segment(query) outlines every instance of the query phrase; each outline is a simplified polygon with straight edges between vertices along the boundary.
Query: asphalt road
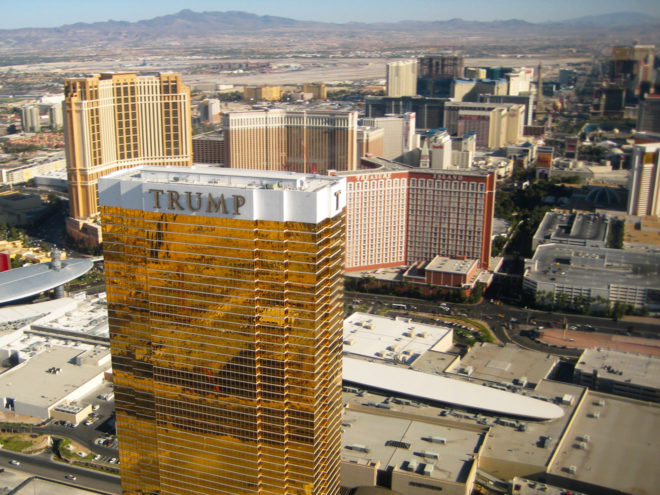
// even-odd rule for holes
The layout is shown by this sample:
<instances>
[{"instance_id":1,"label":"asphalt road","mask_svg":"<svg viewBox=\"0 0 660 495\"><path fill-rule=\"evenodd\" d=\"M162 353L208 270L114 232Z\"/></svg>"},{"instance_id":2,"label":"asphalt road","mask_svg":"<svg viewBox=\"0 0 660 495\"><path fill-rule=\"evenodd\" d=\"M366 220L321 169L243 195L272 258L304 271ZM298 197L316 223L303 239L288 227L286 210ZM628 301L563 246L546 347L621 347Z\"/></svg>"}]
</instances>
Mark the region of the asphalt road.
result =
<instances>
[{"instance_id":1,"label":"asphalt road","mask_svg":"<svg viewBox=\"0 0 660 495\"><path fill-rule=\"evenodd\" d=\"M30 474L81 487L89 488L110 494L121 494L120 478L114 475L67 465L51 460L51 454L47 453L31 456L0 450L0 467ZM65 478L68 473L76 476L75 482ZM9 464L12 459L20 462L19 467Z\"/></svg>"},{"instance_id":2,"label":"asphalt road","mask_svg":"<svg viewBox=\"0 0 660 495\"><path fill-rule=\"evenodd\" d=\"M569 328L574 327L584 330L593 328L594 332L613 334L625 334L637 337L652 338L660 338L660 323L641 323L622 320L616 321L606 318L565 314L523 309L502 303L498 304L491 303L488 299L479 304L473 305L466 304L442 303L450 307L453 314L463 314L469 317L483 321L488 324L495 335L503 342L515 342L523 347L568 357L578 356L581 351L570 349L559 349L538 343L526 337L520 337L519 330L504 328L512 324L516 326L528 322L536 326L563 328L564 321ZM439 308L440 303L385 295L354 292L346 292L345 301L347 305L357 305L356 301L375 306L396 303L407 305L405 312L413 316L424 314L444 314Z\"/></svg>"}]
</instances>

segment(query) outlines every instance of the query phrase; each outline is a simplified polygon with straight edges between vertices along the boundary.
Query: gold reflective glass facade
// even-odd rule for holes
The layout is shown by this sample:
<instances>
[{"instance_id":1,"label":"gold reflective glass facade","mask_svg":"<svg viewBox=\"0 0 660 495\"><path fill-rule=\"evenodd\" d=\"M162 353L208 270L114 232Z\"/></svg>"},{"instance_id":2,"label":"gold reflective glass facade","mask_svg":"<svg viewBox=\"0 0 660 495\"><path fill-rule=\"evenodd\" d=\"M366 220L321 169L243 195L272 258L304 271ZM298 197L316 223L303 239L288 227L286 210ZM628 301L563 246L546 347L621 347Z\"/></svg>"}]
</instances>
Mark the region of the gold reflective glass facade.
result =
<instances>
[{"instance_id":1,"label":"gold reflective glass facade","mask_svg":"<svg viewBox=\"0 0 660 495\"><path fill-rule=\"evenodd\" d=\"M343 289L341 274L344 252L344 212L316 224L218 218L146 212L103 205L104 250L123 493L128 494L339 494Z\"/></svg>"}]
</instances>

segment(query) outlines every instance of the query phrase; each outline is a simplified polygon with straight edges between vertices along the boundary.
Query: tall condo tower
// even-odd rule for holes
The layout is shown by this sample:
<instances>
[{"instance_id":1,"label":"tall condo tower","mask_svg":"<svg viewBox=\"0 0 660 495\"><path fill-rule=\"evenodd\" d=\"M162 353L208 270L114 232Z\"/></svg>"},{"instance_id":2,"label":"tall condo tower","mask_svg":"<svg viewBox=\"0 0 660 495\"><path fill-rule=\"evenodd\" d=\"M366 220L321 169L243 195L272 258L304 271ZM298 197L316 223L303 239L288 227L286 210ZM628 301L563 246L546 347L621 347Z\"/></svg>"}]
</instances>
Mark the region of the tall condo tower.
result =
<instances>
[{"instance_id":1,"label":"tall condo tower","mask_svg":"<svg viewBox=\"0 0 660 495\"><path fill-rule=\"evenodd\" d=\"M304 173L313 173L326 174L330 170L355 170L357 166L357 138L358 116L357 112L332 111L296 111L273 109L262 111L232 112L223 114L222 120L225 139L225 166L233 168L245 168L265 170L283 170Z\"/></svg>"},{"instance_id":2,"label":"tall condo tower","mask_svg":"<svg viewBox=\"0 0 660 495\"><path fill-rule=\"evenodd\" d=\"M660 217L660 144L656 143L651 143L643 145L635 145L633 154L632 173L630 177L628 188L629 190L627 213L630 215Z\"/></svg>"},{"instance_id":3,"label":"tall condo tower","mask_svg":"<svg viewBox=\"0 0 660 495\"><path fill-rule=\"evenodd\" d=\"M65 129L67 168L69 185L70 215L73 219L88 219L98 214L98 178L118 170L144 164L192 165L192 137L190 103L190 91L181 81L180 75L171 73L154 76L139 76L134 73L110 73L65 81Z\"/></svg>"},{"instance_id":4,"label":"tall condo tower","mask_svg":"<svg viewBox=\"0 0 660 495\"><path fill-rule=\"evenodd\" d=\"M417 89L417 60L406 60L391 62L386 65L386 84L387 96L393 97L412 96L416 95Z\"/></svg>"},{"instance_id":5,"label":"tall condo tower","mask_svg":"<svg viewBox=\"0 0 660 495\"><path fill-rule=\"evenodd\" d=\"M212 494L292 494L338 495L341 439L341 394L345 178L280 172L199 167L141 167L113 173L99 181L104 237L107 293L123 492L133 494L187 495Z\"/></svg>"},{"instance_id":6,"label":"tall condo tower","mask_svg":"<svg viewBox=\"0 0 660 495\"><path fill-rule=\"evenodd\" d=\"M545 115L545 109L543 95L543 73L542 62L539 62L538 68L537 79L537 84L536 114L538 119L542 119Z\"/></svg>"}]
</instances>

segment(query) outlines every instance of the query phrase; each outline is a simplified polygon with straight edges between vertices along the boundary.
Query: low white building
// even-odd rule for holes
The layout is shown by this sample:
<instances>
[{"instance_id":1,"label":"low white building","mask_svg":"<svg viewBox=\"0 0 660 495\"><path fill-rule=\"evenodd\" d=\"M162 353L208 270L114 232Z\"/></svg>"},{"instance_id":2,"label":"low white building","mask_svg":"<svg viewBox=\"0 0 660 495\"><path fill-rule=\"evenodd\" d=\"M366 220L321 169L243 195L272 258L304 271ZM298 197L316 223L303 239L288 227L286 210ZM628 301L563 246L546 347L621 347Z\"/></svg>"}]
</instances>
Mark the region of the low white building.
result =
<instances>
[{"instance_id":1,"label":"low white building","mask_svg":"<svg viewBox=\"0 0 660 495\"><path fill-rule=\"evenodd\" d=\"M550 243L538 246L533 258L525 261L523 289L536 295L543 293L558 295L562 294L570 298L583 297L595 299L600 298L613 302L620 302L637 307L647 306L652 311L660 309L660 274L657 269L660 264L660 254L625 251L618 249L580 247Z\"/></svg>"},{"instance_id":2,"label":"low white building","mask_svg":"<svg viewBox=\"0 0 660 495\"><path fill-rule=\"evenodd\" d=\"M0 406L18 414L46 419L51 417L51 411L63 403L73 403L101 385L104 379L104 373L111 368L109 348L103 347L96 347L81 345L52 345L48 342L36 342L24 351L28 359L0 376Z\"/></svg>"}]
</instances>

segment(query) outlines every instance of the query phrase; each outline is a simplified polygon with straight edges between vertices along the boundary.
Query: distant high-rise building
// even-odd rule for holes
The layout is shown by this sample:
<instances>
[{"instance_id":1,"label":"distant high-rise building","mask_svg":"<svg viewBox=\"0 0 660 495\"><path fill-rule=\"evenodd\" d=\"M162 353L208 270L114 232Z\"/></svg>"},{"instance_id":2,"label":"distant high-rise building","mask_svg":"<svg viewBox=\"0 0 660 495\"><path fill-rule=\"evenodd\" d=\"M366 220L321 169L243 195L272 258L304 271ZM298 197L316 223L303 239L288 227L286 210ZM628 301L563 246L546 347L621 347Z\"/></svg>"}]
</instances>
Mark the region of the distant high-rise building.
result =
<instances>
[{"instance_id":1,"label":"distant high-rise building","mask_svg":"<svg viewBox=\"0 0 660 495\"><path fill-rule=\"evenodd\" d=\"M550 146L540 146L537 148L536 159L536 171L537 177L541 177L548 178L552 167L554 155L554 148Z\"/></svg>"},{"instance_id":2,"label":"distant high-rise building","mask_svg":"<svg viewBox=\"0 0 660 495\"><path fill-rule=\"evenodd\" d=\"M453 167L461 169L467 169L471 168L476 150L476 133L472 131L460 136L452 138L452 163Z\"/></svg>"},{"instance_id":3,"label":"distant high-rise building","mask_svg":"<svg viewBox=\"0 0 660 495\"><path fill-rule=\"evenodd\" d=\"M536 93L536 105L535 114L540 121L545 115L544 97L543 90L543 71L542 62L539 63L537 70Z\"/></svg>"},{"instance_id":4,"label":"distant high-rise building","mask_svg":"<svg viewBox=\"0 0 660 495\"><path fill-rule=\"evenodd\" d=\"M346 249L345 270L349 271L405 265L405 254L407 235L407 215L409 170L405 167L397 165L388 170L378 167L378 159L374 170L367 169L340 173L347 181L346 234ZM369 162L373 159L367 158L362 161Z\"/></svg>"},{"instance_id":5,"label":"distant high-rise building","mask_svg":"<svg viewBox=\"0 0 660 495\"><path fill-rule=\"evenodd\" d=\"M485 68L471 67L466 67L464 70L464 74L465 78L472 79L484 79L488 76Z\"/></svg>"},{"instance_id":6,"label":"distant high-rise building","mask_svg":"<svg viewBox=\"0 0 660 495\"><path fill-rule=\"evenodd\" d=\"M629 215L646 216L660 216L660 143L653 144L636 145L633 152L632 173L630 180L627 212Z\"/></svg>"},{"instance_id":7,"label":"distant high-rise building","mask_svg":"<svg viewBox=\"0 0 660 495\"><path fill-rule=\"evenodd\" d=\"M451 96L455 101L472 102L480 101L480 97L487 95L506 95L508 84L506 79L493 80L489 79L453 79L451 85Z\"/></svg>"},{"instance_id":8,"label":"distant high-rise building","mask_svg":"<svg viewBox=\"0 0 660 495\"><path fill-rule=\"evenodd\" d=\"M568 87L576 85L578 74L576 70L570 69L559 69L559 82L562 87Z\"/></svg>"},{"instance_id":9,"label":"distant high-rise building","mask_svg":"<svg viewBox=\"0 0 660 495\"><path fill-rule=\"evenodd\" d=\"M480 267L488 270L491 254L491 242L495 192L495 176L494 172L446 170L416 170L410 172L408 199L408 230L406 254L406 265L431 260L437 255L458 259L477 259Z\"/></svg>"},{"instance_id":10,"label":"distant high-rise building","mask_svg":"<svg viewBox=\"0 0 660 495\"><path fill-rule=\"evenodd\" d=\"M245 168L265 170L286 170L307 173L312 172L324 174L329 170L354 170L357 165L357 112L311 111L291 111L278 109L273 110L224 113L222 122L225 139L225 165L232 168Z\"/></svg>"},{"instance_id":11,"label":"distant high-rise building","mask_svg":"<svg viewBox=\"0 0 660 495\"><path fill-rule=\"evenodd\" d=\"M387 86L386 95L391 97L414 96L417 90L417 68L418 64L417 60L389 62L386 67L386 82Z\"/></svg>"},{"instance_id":12,"label":"distant high-rise building","mask_svg":"<svg viewBox=\"0 0 660 495\"><path fill-rule=\"evenodd\" d=\"M640 102L637 124L637 131L660 133L660 95L654 95L647 95L646 99Z\"/></svg>"},{"instance_id":13,"label":"distant high-rise building","mask_svg":"<svg viewBox=\"0 0 660 495\"><path fill-rule=\"evenodd\" d=\"M50 127L53 129L62 129L63 125L63 106L61 101L60 103L47 104L49 118L50 122Z\"/></svg>"},{"instance_id":14,"label":"distant high-rise building","mask_svg":"<svg viewBox=\"0 0 660 495\"><path fill-rule=\"evenodd\" d=\"M419 77L442 78L459 78L464 76L464 64L462 56L452 55L436 55L432 56L423 56L418 59L419 66L418 71Z\"/></svg>"},{"instance_id":15,"label":"distant high-rise building","mask_svg":"<svg viewBox=\"0 0 660 495\"><path fill-rule=\"evenodd\" d=\"M426 140L429 147L430 161L430 168L437 170L452 169L452 144L450 135L446 130L442 129L437 131Z\"/></svg>"},{"instance_id":16,"label":"distant high-rise building","mask_svg":"<svg viewBox=\"0 0 660 495\"><path fill-rule=\"evenodd\" d=\"M527 93L531 91L531 86L534 80L534 69L522 67L510 72L505 75L508 85L506 94L513 96L519 95L521 93Z\"/></svg>"},{"instance_id":17,"label":"distant high-rise building","mask_svg":"<svg viewBox=\"0 0 660 495\"><path fill-rule=\"evenodd\" d=\"M463 61L463 57L452 55L438 55L434 56L426 56L418 58L418 71L417 94L428 97L447 98L451 96L453 79L460 78L464 76Z\"/></svg>"},{"instance_id":18,"label":"distant high-rise building","mask_svg":"<svg viewBox=\"0 0 660 495\"><path fill-rule=\"evenodd\" d=\"M357 131L357 153L358 159L364 156L372 156L383 157L383 142L385 134L385 130L382 128L377 128L365 126L358 126Z\"/></svg>"},{"instance_id":19,"label":"distant high-rise building","mask_svg":"<svg viewBox=\"0 0 660 495\"><path fill-rule=\"evenodd\" d=\"M524 105L525 109L524 110L525 115L524 120L524 125L533 125L533 117L535 97L533 93L530 92L526 94L520 94L515 96L507 95L498 95L482 94L479 98L479 102L494 103L511 103Z\"/></svg>"},{"instance_id":20,"label":"distant high-rise building","mask_svg":"<svg viewBox=\"0 0 660 495\"><path fill-rule=\"evenodd\" d=\"M653 87L655 82L655 45L638 45L628 46L614 46L612 50L612 58L609 64L608 76L611 82L617 85L624 87L627 91L628 100L641 97L645 94L653 91Z\"/></svg>"},{"instance_id":21,"label":"distant high-rise building","mask_svg":"<svg viewBox=\"0 0 660 495\"><path fill-rule=\"evenodd\" d=\"M495 176L493 172L458 170L438 170L406 167L379 158L363 158L362 161L369 169L341 173L347 181L346 271L352 271L406 265L432 259L437 255L461 259L476 259L482 269L489 269L495 190Z\"/></svg>"},{"instance_id":22,"label":"distant high-rise building","mask_svg":"<svg viewBox=\"0 0 660 495\"><path fill-rule=\"evenodd\" d=\"M181 81L180 75L171 73L154 76L139 76L134 73L109 73L78 79L65 80L65 129L67 168L69 187L69 214L75 220L92 218L98 214L98 178L115 171L143 164L192 165L190 91ZM68 223L67 227L73 236L77 223Z\"/></svg>"},{"instance_id":23,"label":"distant high-rise building","mask_svg":"<svg viewBox=\"0 0 660 495\"><path fill-rule=\"evenodd\" d=\"M40 110L38 105L32 104L28 104L21 107L21 122L22 128L24 132L39 132L41 129Z\"/></svg>"},{"instance_id":24,"label":"distant high-rise building","mask_svg":"<svg viewBox=\"0 0 660 495\"><path fill-rule=\"evenodd\" d=\"M244 100L247 102L251 102L255 103L261 101L277 101L281 99L282 93L281 88L278 86L261 85L263 86L246 86L244 89Z\"/></svg>"},{"instance_id":25,"label":"distant high-rise building","mask_svg":"<svg viewBox=\"0 0 660 495\"><path fill-rule=\"evenodd\" d=\"M386 115L382 117L366 117L362 119L362 125L384 129L383 146L383 158L394 160L402 160L405 155L417 147L415 136L415 124L416 114L411 112L400 115Z\"/></svg>"},{"instance_id":26,"label":"distant high-rise building","mask_svg":"<svg viewBox=\"0 0 660 495\"><path fill-rule=\"evenodd\" d=\"M337 177L203 167L144 167L118 172L100 180L106 283L122 488L123 494L243 494L339 494L342 404L342 347L345 180Z\"/></svg>"},{"instance_id":27,"label":"distant high-rise building","mask_svg":"<svg viewBox=\"0 0 660 495\"><path fill-rule=\"evenodd\" d=\"M197 164L211 164L224 165L225 156L224 141L224 135L220 132L213 132L205 134L197 135L192 138L193 154L193 161Z\"/></svg>"},{"instance_id":28,"label":"distant high-rise building","mask_svg":"<svg viewBox=\"0 0 660 495\"><path fill-rule=\"evenodd\" d=\"M312 94L312 99L323 100L327 99L327 91L325 83L306 83L303 87L303 92Z\"/></svg>"},{"instance_id":29,"label":"distant high-rise building","mask_svg":"<svg viewBox=\"0 0 660 495\"><path fill-rule=\"evenodd\" d=\"M419 161L419 168L424 169L429 169L431 166L431 158L429 150L428 139L424 139L420 152Z\"/></svg>"},{"instance_id":30,"label":"distant high-rise building","mask_svg":"<svg viewBox=\"0 0 660 495\"><path fill-rule=\"evenodd\" d=\"M595 92L595 96L593 101L595 105L594 111L602 115L616 117L623 117L629 92L623 85L606 82L599 88Z\"/></svg>"},{"instance_id":31,"label":"distant high-rise building","mask_svg":"<svg viewBox=\"0 0 660 495\"><path fill-rule=\"evenodd\" d=\"M370 118L381 117L391 114L415 113L415 125L417 130L425 130L443 127L444 107L445 103L450 100L447 98L437 98L416 96L414 97L389 97L367 96L365 99L365 116Z\"/></svg>"},{"instance_id":32,"label":"distant high-rise building","mask_svg":"<svg viewBox=\"0 0 660 495\"><path fill-rule=\"evenodd\" d=\"M200 115L200 120L203 122L201 123L212 124L220 121L221 104L220 100L216 99L205 99L201 102L200 102L198 107Z\"/></svg>"},{"instance_id":33,"label":"distant high-rise building","mask_svg":"<svg viewBox=\"0 0 660 495\"><path fill-rule=\"evenodd\" d=\"M477 146L492 148L520 142L522 138L522 133L525 115L523 105L499 103L446 102L445 107L444 126L451 135L461 136L473 130L476 134Z\"/></svg>"}]
</instances>

